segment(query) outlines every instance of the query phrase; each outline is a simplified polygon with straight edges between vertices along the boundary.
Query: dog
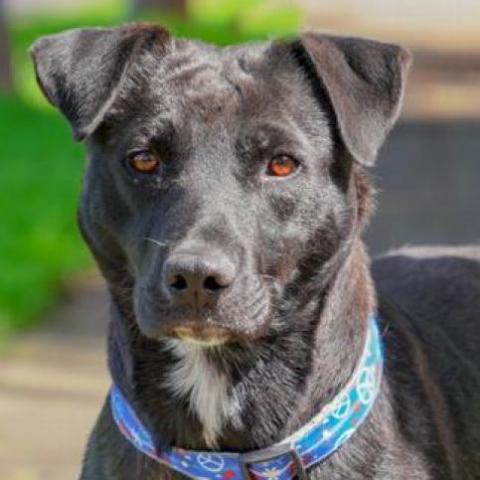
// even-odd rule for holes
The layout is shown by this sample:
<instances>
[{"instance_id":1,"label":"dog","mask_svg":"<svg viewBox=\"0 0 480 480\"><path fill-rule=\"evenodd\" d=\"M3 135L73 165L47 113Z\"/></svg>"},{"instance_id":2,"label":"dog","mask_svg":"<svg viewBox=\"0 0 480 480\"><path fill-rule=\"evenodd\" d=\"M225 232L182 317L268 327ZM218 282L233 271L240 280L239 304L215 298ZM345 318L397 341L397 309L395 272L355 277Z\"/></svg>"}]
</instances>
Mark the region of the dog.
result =
<instances>
[{"instance_id":1,"label":"dog","mask_svg":"<svg viewBox=\"0 0 480 480\"><path fill-rule=\"evenodd\" d=\"M398 115L411 55L399 46L365 39L306 33L292 39L219 48L197 41L175 38L158 25L130 24L119 27L80 29L41 38L31 48L37 79L46 97L69 120L75 139L85 141L89 159L78 213L80 229L108 283L111 304L107 357L113 385L88 442L80 480L147 480L173 478L228 478L395 479L480 479L480 248L404 249L370 263L360 236L373 210L373 188L369 170Z\"/></svg>"}]
</instances>

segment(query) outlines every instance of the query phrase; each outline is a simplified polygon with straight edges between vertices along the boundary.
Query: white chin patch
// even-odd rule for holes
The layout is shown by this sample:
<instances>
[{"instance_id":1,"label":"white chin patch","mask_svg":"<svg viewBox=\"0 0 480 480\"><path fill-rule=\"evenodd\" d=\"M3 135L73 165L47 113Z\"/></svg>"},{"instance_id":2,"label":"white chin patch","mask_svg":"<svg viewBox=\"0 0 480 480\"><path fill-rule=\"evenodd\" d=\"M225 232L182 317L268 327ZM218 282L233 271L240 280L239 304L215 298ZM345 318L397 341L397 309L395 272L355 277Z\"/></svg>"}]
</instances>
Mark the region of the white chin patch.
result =
<instances>
[{"instance_id":1,"label":"white chin patch","mask_svg":"<svg viewBox=\"0 0 480 480\"><path fill-rule=\"evenodd\" d=\"M240 422L238 413L239 409L238 401L233 393L229 393L228 381L224 373L219 371L207 358L206 350L223 344L225 340L217 339L207 340L190 338L182 339L168 339L167 344L178 361L172 365L167 373L166 386L173 394L179 397L189 397L191 410L196 414L203 426L203 437L208 447L215 448L218 444L218 438L227 420L238 426Z\"/></svg>"},{"instance_id":2,"label":"white chin patch","mask_svg":"<svg viewBox=\"0 0 480 480\"><path fill-rule=\"evenodd\" d=\"M206 348L217 347L225 344L227 342L223 339L205 339L187 338L183 338L185 339L181 339L187 344L190 344L196 346Z\"/></svg>"}]
</instances>

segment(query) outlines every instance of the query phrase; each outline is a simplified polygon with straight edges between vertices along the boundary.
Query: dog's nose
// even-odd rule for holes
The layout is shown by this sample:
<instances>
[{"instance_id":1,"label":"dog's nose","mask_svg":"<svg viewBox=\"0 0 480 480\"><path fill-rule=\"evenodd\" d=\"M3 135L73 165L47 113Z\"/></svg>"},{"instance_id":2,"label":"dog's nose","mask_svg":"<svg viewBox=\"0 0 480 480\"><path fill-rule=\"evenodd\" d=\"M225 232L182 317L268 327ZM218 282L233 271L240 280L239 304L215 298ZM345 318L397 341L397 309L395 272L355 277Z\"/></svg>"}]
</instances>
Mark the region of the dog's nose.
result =
<instances>
[{"instance_id":1,"label":"dog's nose","mask_svg":"<svg viewBox=\"0 0 480 480\"><path fill-rule=\"evenodd\" d=\"M169 292L173 301L179 305L187 305L196 308L201 308L216 300L220 293L232 284L236 275L236 269L234 263L223 253L216 251L212 251L208 253L173 253L165 262L163 276L164 289Z\"/></svg>"}]
</instances>

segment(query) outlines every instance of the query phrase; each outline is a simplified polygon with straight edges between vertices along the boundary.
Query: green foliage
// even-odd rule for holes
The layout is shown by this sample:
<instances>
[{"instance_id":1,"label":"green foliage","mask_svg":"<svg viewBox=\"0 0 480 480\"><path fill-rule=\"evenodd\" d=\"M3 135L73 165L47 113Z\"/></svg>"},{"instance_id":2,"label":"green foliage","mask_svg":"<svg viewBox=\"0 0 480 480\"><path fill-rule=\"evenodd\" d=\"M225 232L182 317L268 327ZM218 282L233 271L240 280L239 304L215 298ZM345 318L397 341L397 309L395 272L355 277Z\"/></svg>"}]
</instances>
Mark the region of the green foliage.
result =
<instances>
[{"instance_id":1,"label":"green foliage","mask_svg":"<svg viewBox=\"0 0 480 480\"><path fill-rule=\"evenodd\" d=\"M62 279L92 264L76 226L76 205L84 161L82 147L74 143L67 123L47 104L36 84L27 49L35 39L43 35L81 26L105 26L123 23L127 18L129 9L127 0L101 0L93 9L13 20L10 26L10 32L16 94L11 97L0 96L0 253L0 337L7 332L30 325L57 300ZM286 34L297 29L300 19L299 12L291 8L278 8L279 2L266 2L262 0L191 0L188 19L178 19L155 12L143 12L140 17L164 25L176 35L196 38L222 45Z\"/></svg>"},{"instance_id":2,"label":"green foliage","mask_svg":"<svg viewBox=\"0 0 480 480\"><path fill-rule=\"evenodd\" d=\"M194 38L220 45L226 45L255 40L264 40L276 36L285 36L297 31L301 22L301 11L280 1L250 0L238 0L234 1L222 0L191 0L189 4L188 19L182 19L169 16L156 11L146 12L141 12L141 19L164 25L173 33L178 36Z\"/></svg>"}]
</instances>

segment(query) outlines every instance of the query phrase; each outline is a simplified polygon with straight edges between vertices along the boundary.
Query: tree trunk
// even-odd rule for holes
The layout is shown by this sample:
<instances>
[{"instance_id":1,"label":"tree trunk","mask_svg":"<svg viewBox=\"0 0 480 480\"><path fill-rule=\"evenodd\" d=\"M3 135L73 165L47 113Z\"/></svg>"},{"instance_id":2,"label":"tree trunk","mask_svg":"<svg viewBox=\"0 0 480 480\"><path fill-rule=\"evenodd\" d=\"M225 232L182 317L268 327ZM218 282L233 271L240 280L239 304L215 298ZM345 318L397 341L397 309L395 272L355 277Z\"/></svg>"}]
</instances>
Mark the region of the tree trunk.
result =
<instances>
[{"instance_id":1,"label":"tree trunk","mask_svg":"<svg viewBox=\"0 0 480 480\"><path fill-rule=\"evenodd\" d=\"M182 17L186 16L187 10L187 0L133 0L135 12L146 10L158 10L174 14Z\"/></svg>"},{"instance_id":2,"label":"tree trunk","mask_svg":"<svg viewBox=\"0 0 480 480\"><path fill-rule=\"evenodd\" d=\"M6 17L5 13L4 0L0 0L0 91L11 91L12 87L12 83L11 68L9 46L7 29L6 24Z\"/></svg>"}]
</instances>

